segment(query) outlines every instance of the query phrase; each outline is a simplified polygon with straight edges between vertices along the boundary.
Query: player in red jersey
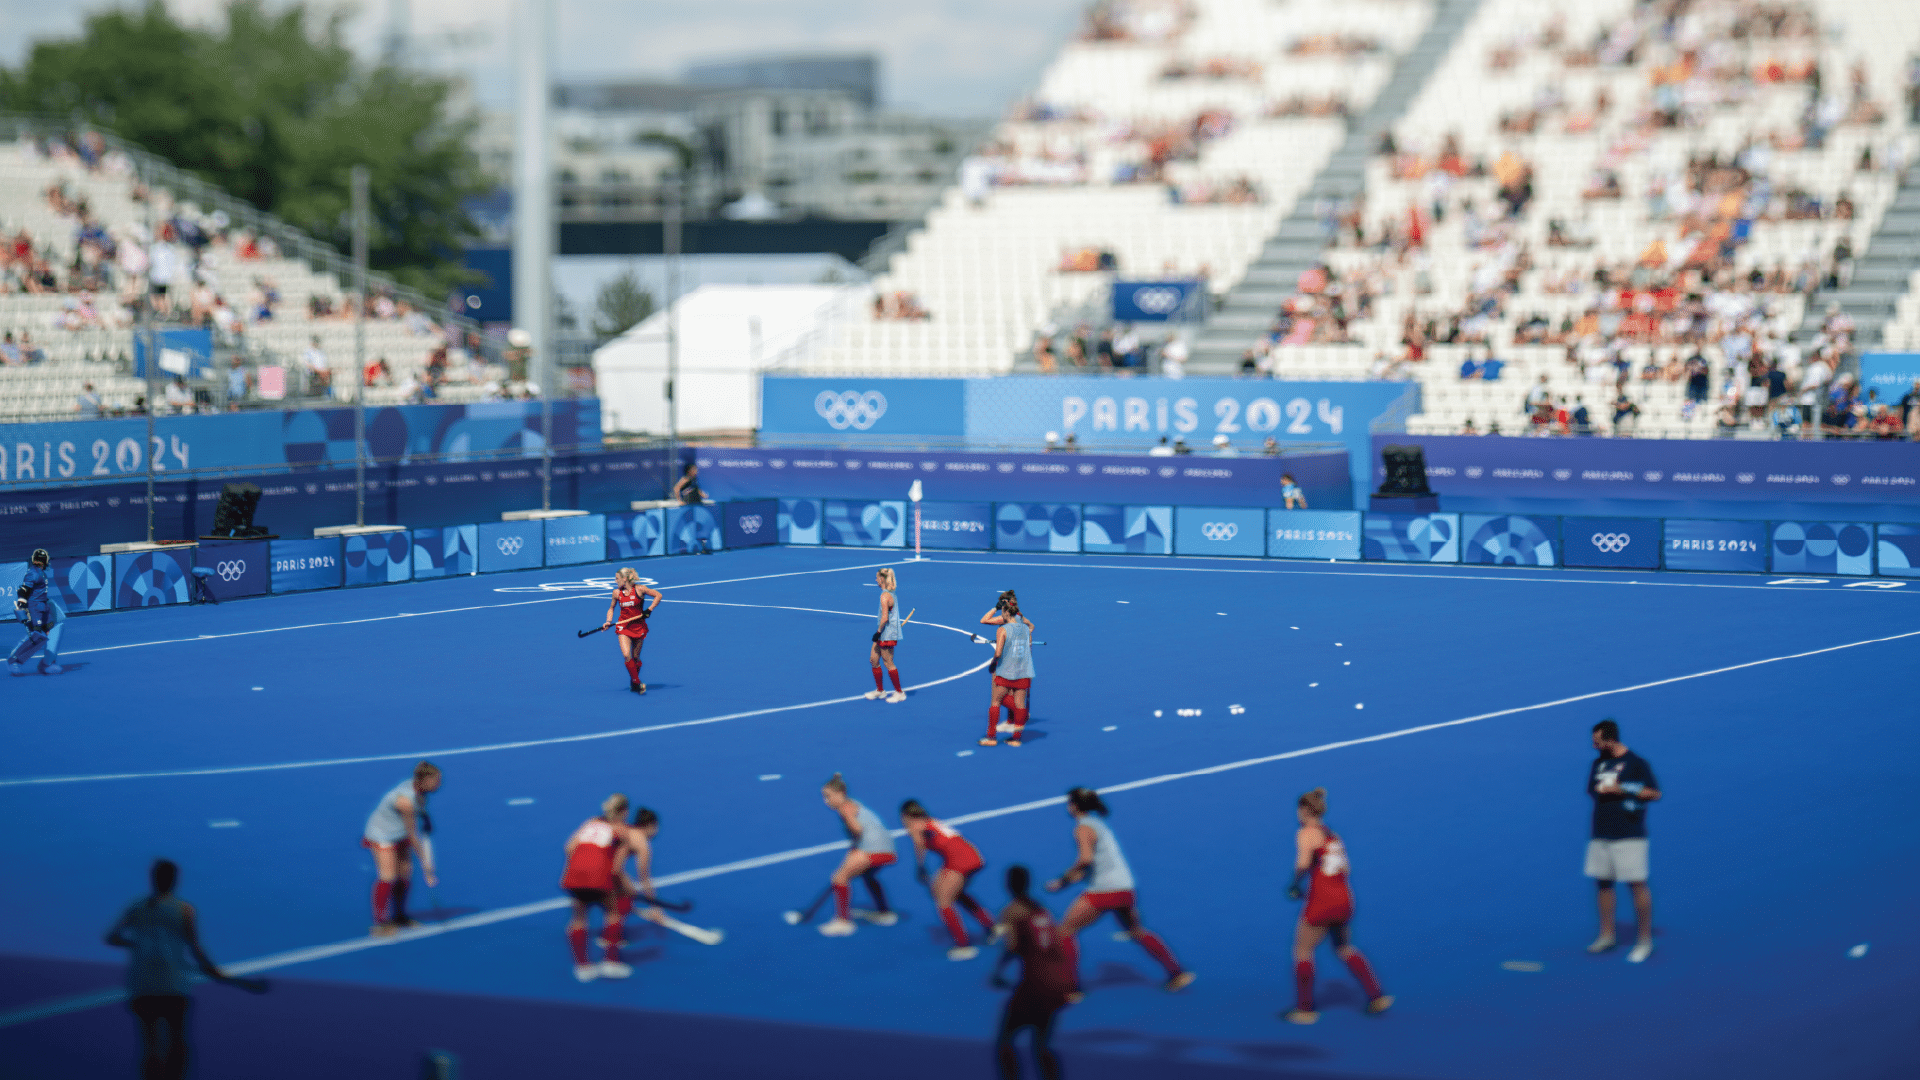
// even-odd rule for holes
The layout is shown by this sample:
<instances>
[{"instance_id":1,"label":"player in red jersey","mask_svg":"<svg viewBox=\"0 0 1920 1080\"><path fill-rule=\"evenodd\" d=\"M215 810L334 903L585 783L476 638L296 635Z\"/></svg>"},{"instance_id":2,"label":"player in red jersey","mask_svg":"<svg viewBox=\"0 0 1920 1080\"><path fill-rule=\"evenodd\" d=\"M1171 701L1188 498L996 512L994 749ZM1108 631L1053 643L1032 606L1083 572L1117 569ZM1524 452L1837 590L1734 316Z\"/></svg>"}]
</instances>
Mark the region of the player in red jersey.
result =
<instances>
[{"instance_id":1,"label":"player in red jersey","mask_svg":"<svg viewBox=\"0 0 1920 1080\"><path fill-rule=\"evenodd\" d=\"M917 800L904 801L900 812L903 825L914 842L917 863L916 876L921 883L928 884L940 916L955 944L948 952L949 960L967 961L978 955L978 949L972 945L955 905L956 901L981 924L984 933L991 933L995 924L989 912L965 891L969 879L985 865L979 850L955 830L930 816ZM929 880L925 859L929 851L939 854L943 861L943 868Z\"/></svg>"},{"instance_id":2,"label":"player in red jersey","mask_svg":"<svg viewBox=\"0 0 1920 1080\"><path fill-rule=\"evenodd\" d=\"M1350 943L1348 926L1353 915L1354 903L1348 876L1349 865L1343 843L1323 824L1327 805L1325 788L1317 788L1299 797L1297 813L1301 826L1296 835L1297 852L1294 878L1287 895L1291 899L1302 898L1301 879L1307 876L1306 904L1297 926L1294 951L1297 1000L1295 1008L1282 1014L1283 1018L1295 1024L1313 1024L1319 1019L1313 1001L1314 951L1323 938L1332 937L1336 954L1345 962L1368 996L1367 1013L1380 1014L1390 1007L1394 998L1384 994L1366 958Z\"/></svg>"},{"instance_id":3,"label":"player in red jersey","mask_svg":"<svg viewBox=\"0 0 1920 1080\"><path fill-rule=\"evenodd\" d=\"M649 808L641 807L634 810L630 825L625 828L624 837L627 853L633 857L635 872L631 876L625 872L625 857L615 869L614 882L617 923L609 922L600 940L604 945L624 940L624 920L633 910L636 896L651 904L657 901L651 879L651 842L660 829L658 815ZM641 918L658 923L664 914L660 908L649 906L641 912Z\"/></svg>"},{"instance_id":4,"label":"player in red jersey","mask_svg":"<svg viewBox=\"0 0 1920 1080\"><path fill-rule=\"evenodd\" d=\"M616 793L603 802L602 815L585 821L566 842L567 864L559 885L573 897L572 914L566 930L575 962L575 977L583 983L599 978L627 978L632 969L620 960L620 946L624 938L616 897L615 876L627 853L627 827L622 819L629 805L626 796ZM602 908L605 925L602 938L605 949L603 962L596 965L588 961L588 912L595 907Z\"/></svg>"},{"instance_id":5,"label":"player in red jersey","mask_svg":"<svg viewBox=\"0 0 1920 1080\"><path fill-rule=\"evenodd\" d=\"M663 599L662 593L640 583L638 573L631 568L620 568L615 574L615 586L603 629L615 628L619 648L630 677L630 691L644 695L647 686L638 679L642 664L641 651L648 629L647 619ZM644 603L647 597L652 597L651 607Z\"/></svg>"},{"instance_id":6,"label":"player in red jersey","mask_svg":"<svg viewBox=\"0 0 1920 1080\"><path fill-rule=\"evenodd\" d=\"M996 1039L996 1050L1001 1080L1018 1080L1020 1072L1014 1038L1023 1027L1033 1029L1032 1049L1041 1080L1057 1080L1061 1075L1059 1060L1048 1044L1059 1012L1071 1002L1078 983L1076 964L1066 938L1045 907L1029 896L1030 874L1026 867L1018 865L1008 868L1006 883L1012 900L1000 915L1000 924L1006 933L1005 948L994 971L993 985L1005 987L1001 972L1009 960L1018 955L1022 964L1021 978L1007 1002Z\"/></svg>"}]
</instances>

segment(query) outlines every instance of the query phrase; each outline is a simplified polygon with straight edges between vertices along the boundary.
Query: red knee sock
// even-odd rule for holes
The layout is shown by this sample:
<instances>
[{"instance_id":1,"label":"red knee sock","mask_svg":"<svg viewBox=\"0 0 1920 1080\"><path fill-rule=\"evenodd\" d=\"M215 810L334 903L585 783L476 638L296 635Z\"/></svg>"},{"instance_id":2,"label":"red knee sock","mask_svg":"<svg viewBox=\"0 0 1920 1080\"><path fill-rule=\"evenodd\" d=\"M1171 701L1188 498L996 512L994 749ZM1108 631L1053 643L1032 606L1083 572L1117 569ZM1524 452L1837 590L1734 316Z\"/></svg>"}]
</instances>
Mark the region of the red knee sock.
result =
<instances>
[{"instance_id":1,"label":"red knee sock","mask_svg":"<svg viewBox=\"0 0 1920 1080\"><path fill-rule=\"evenodd\" d=\"M995 925L995 921L990 913L970 895L963 893L958 899L959 904L964 907L982 926L985 932L990 933Z\"/></svg>"},{"instance_id":2,"label":"red knee sock","mask_svg":"<svg viewBox=\"0 0 1920 1080\"><path fill-rule=\"evenodd\" d=\"M1296 1000L1296 1008L1301 1011L1308 1012L1314 1011L1313 987L1314 981L1314 963L1310 960L1295 962Z\"/></svg>"},{"instance_id":3,"label":"red knee sock","mask_svg":"<svg viewBox=\"0 0 1920 1080\"><path fill-rule=\"evenodd\" d=\"M969 944L969 938L958 912L954 907L948 906L940 910L940 916L953 939L956 946L964 947Z\"/></svg>"},{"instance_id":4,"label":"red knee sock","mask_svg":"<svg viewBox=\"0 0 1920 1080\"><path fill-rule=\"evenodd\" d=\"M1369 1000L1380 997L1382 993L1380 985L1367 960L1359 950L1353 949L1345 959L1346 964L1353 975L1359 981Z\"/></svg>"},{"instance_id":5,"label":"red knee sock","mask_svg":"<svg viewBox=\"0 0 1920 1080\"><path fill-rule=\"evenodd\" d=\"M850 889L849 885L833 884L832 889L834 899L836 918L843 920L850 919Z\"/></svg>"},{"instance_id":6,"label":"red knee sock","mask_svg":"<svg viewBox=\"0 0 1920 1080\"><path fill-rule=\"evenodd\" d=\"M1025 708L1011 708L1011 712L1014 729L1013 738L1018 739L1022 736L1028 713Z\"/></svg>"},{"instance_id":7,"label":"red knee sock","mask_svg":"<svg viewBox=\"0 0 1920 1080\"><path fill-rule=\"evenodd\" d=\"M1162 964L1170 977L1180 974L1182 969L1163 941L1152 931L1142 929L1136 932L1135 939L1155 960Z\"/></svg>"},{"instance_id":8,"label":"red knee sock","mask_svg":"<svg viewBox=\"0 0 1920 1080\"><path fill-rule=\"evenodd\" d=\"M642 663L637 658L625 660L625 666L629 673L630 677L630 681L638 682L638 674Z\"/></svg>"},{"instance_id":9,"label":"red knee sock","mask_svg":"<svg viewBox=\"0 0 1920 1080\"><path fill-rule=\"evenodd\" d=\"M634 906L634 899L632 895L623 892L616 897L616 910L620 919L624 920L631 912Z\"/></svg>"},{"instance_id":10,"label":"red knee sock","mask_svg":"<svg viewBox=\"0 0 1920 1080\"><path fill-rule=\"evenodd\" d=\"M567 935L576 965L584 965L588 963L588 954L587 949L588 931L586 926L582 924L577 926L570 926L567 931Z\"/></svg>"},{"instance_id":11,"label":"red knee sock","mask_svg":"<svg viewBox=\"0 0 1920 1080\"><path fill-rule=\"evenodd\" d=\"M1000 705L993 705L988 709L989 722L987 732L987 738L997 740L998 734Z\"/></svg>"},{"instance_id":12,"label":"red knee sock","mask_svg":"<svg viewBox=\"0 0 1920 1080\"><path fill-rule=\"evenodd\" d=\"M876 686L876 690L884 692L885 688L883 669L877 666L872 668L872 674Z\"/></svg>"},{"instance_id":13,"label":"red knee sock","mask_svg":"<svg viewBox=\"0 0 1920 1080\"><path fill-rule=\"evenodd\" d=\"M897 693L901 691L901 680L897 668L891 668L887 670L894 689Z\"/></svg>"},{"instance_id":14,"label":"red knee sock","mask_svg":"<svg viewBox=\"0 0 1920 1080\"><path fill-rule=\"evenodd\" d=\"M378 924L387 922L389 918L389 906L392 890L392 883L384 881L375 881L372 892L372 911L374 922Z\"/></svg>"},{"instance_id":15,"label":"red knee sock","mask_svg":"<svg viewBox=\"0 0 1920 1080\"><path fill-rule=\"evenodd\" d=\"M620 958L620 947L624 939L624 922L617 919L608 923L603 929L602 940L604 947L604 958L608 961L618 962Z\"/></svg>"}]
</instances>

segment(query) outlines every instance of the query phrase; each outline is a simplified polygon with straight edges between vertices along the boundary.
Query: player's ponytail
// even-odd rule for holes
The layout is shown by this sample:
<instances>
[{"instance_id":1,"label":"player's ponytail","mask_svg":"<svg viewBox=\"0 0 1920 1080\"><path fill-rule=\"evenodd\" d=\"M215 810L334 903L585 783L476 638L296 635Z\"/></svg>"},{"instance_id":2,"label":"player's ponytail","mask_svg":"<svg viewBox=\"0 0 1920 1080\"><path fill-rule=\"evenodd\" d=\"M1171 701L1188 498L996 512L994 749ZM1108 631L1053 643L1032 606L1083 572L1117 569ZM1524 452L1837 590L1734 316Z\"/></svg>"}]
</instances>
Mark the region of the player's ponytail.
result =
<instances>
[{"instance_id":1,"label":"player's ponytail","mask_svg":"<svg viewBox=\"0 0 1920 1080\"><path fill-rule=\"evenodd\" d=\"M899 815L903 818L929 819L931 816L922 805L915 799L906 799L901 806Z\"/></svg>"},{"instance_id":2,"label":"player's ponytail","mask_svg":"<svg viewBox=\"0 0 1920 1080\"><path fill-rule=\"evenodd\" d=\"M889 591L894 591L897 587L897 580L893 568L881 568L878 572L878 577L883 588Z\"/></svg>"},{"instance_id":3,"label":"player's ponytail","mask_svg":"<svg viewBox=\"0 0 1920 1080\"><path fill-rule=\"evenodd\" d=\"M635 809L631 821L632 827L641 828L657 825L659 820L657 813L646 806Z\"/></svg>"},{"instance_id":4,"label":"player's ponytail","mask_svg":"<svg viewBox=\"0 0 1920 1080\"><path fill-rule=\"evenodd\" d=\"M848 787L841 773L836 772L822 787L826 790L842 796L847 795Z\"/></svg>"},{"instance_id":5,"label":"player's ponytail","mask_svg":"<svg viewBox=\"0 0 1920 1080\"><path fill-rule=\"evenodd\" d=\"M1097 792L1089 788L1077 787L1070 790L1067 796L1070 807L1081 813L1096 813L1103 817L1109 816L1109 810Z\"/></svg>"},{"instance_id":6,"label":"player's ponytail","mask_svg":"<svg viewBox=\"0 0 1920 1080\"><path fill-rule=\"evenodd\" d=\"M622 567L616 571L615 582L617 587L632 585L638 582L638 576L637 571L630 567Z\"/></svg>"},{"instance_id":7,"label":"player's ponytail","mask_svg":"<svg viewBox=\"0 0 1920 1080\"><path fill-rule=\"evenodd\" d=\"M1300 796L1297 803L1298 807L1305 810L1314 817L1319 818L1324 817L1327 811L1327 802L1326 791L1325 787L1319 787Z\"/></svg>"},{"instance_id":8,"label":"player's ponytail","mask_svg":"<svg viewBox=\"0 0 1920 1080\"><path fill-rule=\"evenodd\" d=\"M997 607L1009 615L1015 615L1019 613L1019 604L1014 590L1006 590L999 595Z\"/></svg>"},{"instance_id":9,"label":"player's ponytail","mask_svg":"<svg viewBox=\"0 0 1920 1080\"><path fill-rule=\"evenodd\" d=\"M613 793L602 804L603 815L617 823L625 814L629 805L629 799L622 793Z\"/></svg>"},{"instance_id":10,"label":"player's ponytail","mask_svg":"<svg viewBox=\"0 0 1920 1080\"><path fill-rule=\"evenodd\" d=\"M1017 900L1030 902L1031 898L1029 894L1031 879L1030 871L1024 865L1016 864L1009 867L1006 876L1006 886L1010 895Z\"/></svg>"}]
</instances>

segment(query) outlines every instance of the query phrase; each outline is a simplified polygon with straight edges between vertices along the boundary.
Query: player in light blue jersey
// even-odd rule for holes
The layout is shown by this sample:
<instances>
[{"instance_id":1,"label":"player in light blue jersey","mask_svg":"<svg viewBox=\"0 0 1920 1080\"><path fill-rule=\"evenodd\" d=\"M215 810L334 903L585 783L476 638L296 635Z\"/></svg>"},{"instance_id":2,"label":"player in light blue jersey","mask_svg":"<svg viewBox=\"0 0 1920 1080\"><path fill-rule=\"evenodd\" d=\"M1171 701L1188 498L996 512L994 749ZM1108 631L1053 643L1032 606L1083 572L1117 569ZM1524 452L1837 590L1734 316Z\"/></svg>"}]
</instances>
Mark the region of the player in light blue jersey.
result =
<instances>
[{"instance_id":1,"label":"player in light blue jersey","mask_svg":"<svg viewBox=\"0 0 1920 1080\"><path fill-rule=\"evenodd\" d=\"M893 925L899 918L889 908L875 871L897 861L894 837L877 814L849 795L847 785L841 774L836 773L822 788L823 800L841 819L849 840L849 850L830 879L835 905L835 918L820 926L820 933L827 936L847 936L855 931L850 904L850 885L854 877L863 877L874 900L876 910L862 917L876 925Z\"/></svg>"},{"instance_id":2,"label":"player in light blue jersey","mask_svg":"<svg viewBox=\"0 0 1920 1080\"><path fill-rule=\"evenodd\" d=\"M1028 700L1033 674L1032 651L1034 624L1021 613L1017 598L1011 589L1000 595L994 609L981 619L982 624L997 626L994 658L989 667L992 677L992 692L987 733L978 743L983 746L998 746L999 716L1003 701L1007 704L1012 719L1012 729L1007 746L1021 747L1024 727L1028 716Z\"/></svg>"},{"instance_id":3,"label":"player in light blue jersey","mask_svg":"<svg viewBox=\"0 0 1920 1080\"><path fill-rule=\"evenodd\" d=\"M1141 924L1136 911L1134 878L1117 839L1104 820L1109 812L1096 790L1081 787L1069 790L1066 807L1076 820L1074 833L1078 851L1077 862L1058 878L1045 884L1048 891L1057 891L1077 881L1087 879L1087 889L1071 904L1061 923L1063 943L1072 946L1077 971L1076 933L1111 910L1129 935L1163 966L1168 976L1163 988L1174 993L1193 983L1196 974L1183 969L1159 936Z\"/></svg>"},{"instance_id":4,"label":"player in light blue jersey","mask_svg":"<svg viewBox=\"0 0 1920 1080\"><path fill-rule=\"evenodd\" d=\"M890 568L882 568L875 574L881 590L877 629L873 636L870 652L870 664L876 689L864 695L869 700L885 699L888 703L898 703L906 700L894 658L894 652L903 634L905 620L899 612L896 593L897 583L894 571ZM891 677L893 692L887 693L883 680L883 664L886 676Z\"/></svg>"}]
</instances>

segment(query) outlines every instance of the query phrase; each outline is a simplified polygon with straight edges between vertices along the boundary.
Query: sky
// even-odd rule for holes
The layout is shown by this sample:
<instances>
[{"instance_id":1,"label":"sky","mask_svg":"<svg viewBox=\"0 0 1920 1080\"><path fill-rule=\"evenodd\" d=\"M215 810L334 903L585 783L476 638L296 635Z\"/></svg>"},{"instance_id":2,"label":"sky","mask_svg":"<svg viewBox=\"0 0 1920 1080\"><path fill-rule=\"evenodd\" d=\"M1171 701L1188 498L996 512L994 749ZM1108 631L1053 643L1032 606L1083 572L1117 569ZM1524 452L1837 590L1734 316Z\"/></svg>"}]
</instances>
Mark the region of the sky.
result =
<instances>
[{"instance_id":1,"label":"sky","mask_svg":"<svg viewBox=\"0 0 1920 1080\"><path fill-rule=\"evenodd\" d=\"M673 78L691 60L765 52L874 51L881 53L884 106L939 116L998 117L1010 102L1036 85L1041 71L1072 29L1085 0L697 0L546 0L555 8L555 78L636 77ZM514 0L360 0L351 30L359 47L376 50L397 2L408 10L419 54L433 67L467 74L482 107L505 108L511 104ZM86 14L114 4L0 0L0 63L18 65L34 39L76 35ZM208 19L220 10L220 0L169 0L174 12L190 19Z\"/></svg>"}]
</instances>

